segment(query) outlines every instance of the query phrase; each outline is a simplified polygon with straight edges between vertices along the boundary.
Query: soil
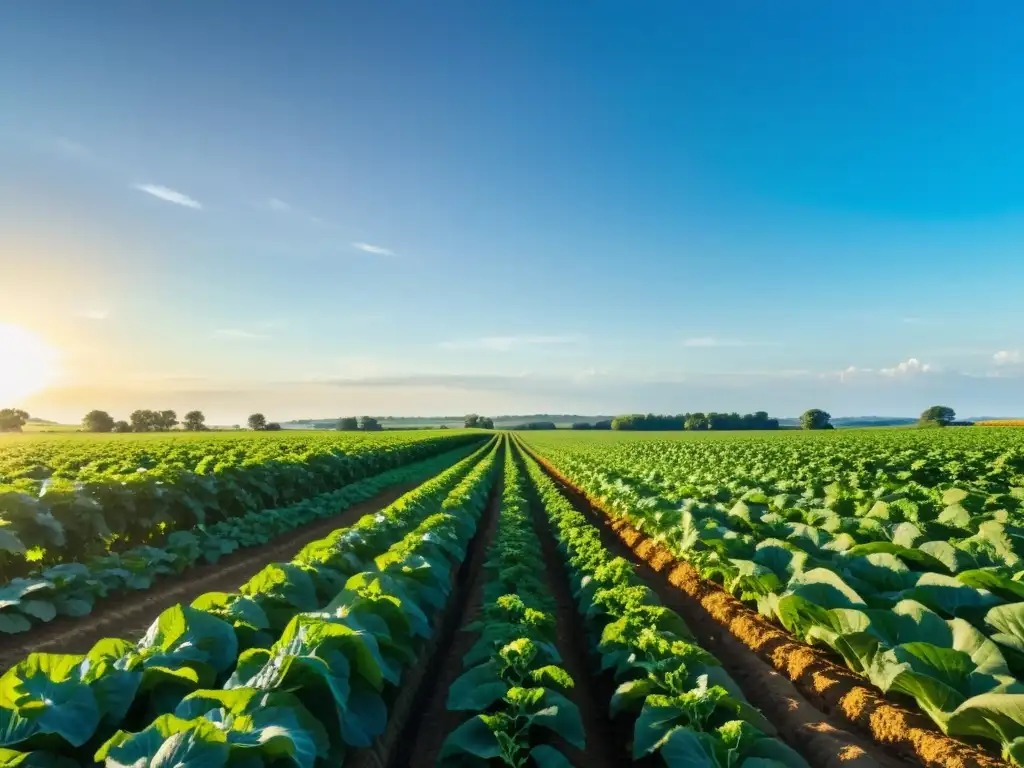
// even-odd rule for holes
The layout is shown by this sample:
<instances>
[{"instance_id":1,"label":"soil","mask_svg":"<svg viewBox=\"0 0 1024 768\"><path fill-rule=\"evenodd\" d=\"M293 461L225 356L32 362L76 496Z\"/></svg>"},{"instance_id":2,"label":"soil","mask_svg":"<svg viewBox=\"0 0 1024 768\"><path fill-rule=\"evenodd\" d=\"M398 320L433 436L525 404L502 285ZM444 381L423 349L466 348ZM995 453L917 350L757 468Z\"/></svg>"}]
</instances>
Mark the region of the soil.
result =
<instances>
[{"instance_id":1,"label":"soil","mask_svg":"<svg viewBox=\"0 0 1024 768\"><path fill-rule=\"evenodd\" d=\"M136 640L142 636L156 617L164 610L176 604L190 602L200 595L212 591L234 591L268 564L291 559L308 543L324 537L337 528L350 526L364 515L381 509L422 483L410 482L392 487L331 517L316 521L289 532L264 545L238 550L215 563L196 566L179 575L160 578L148 590L121 593L97 603L94 613L82 618L60 617L49 623L35 627L28 634L0 636L0 673L33 652L86 653L100 638L115 637Z\"/></svg>"},{"instance_id":2,"label":"soil","mask_svg":"<svg viewBox=\"0 0 1024 768\"><path fill-rule=\"evenodd\" d=\"M1003 768L1007 764L971 746L938 733L925 716L891 702L848 669L832 662L826 654L801 642L752 611L716 585L701 578L694 569L623 521L616 521L539 456L528 449L576 507L598 525L608 548L637 564L638 573L667 605L681 614L703 647L714 654L742 689L751 703L760 709L790 745L799 750L812 766L827 768L905 765L915 763L944 768Z\"/></svg>"}]
</instances>

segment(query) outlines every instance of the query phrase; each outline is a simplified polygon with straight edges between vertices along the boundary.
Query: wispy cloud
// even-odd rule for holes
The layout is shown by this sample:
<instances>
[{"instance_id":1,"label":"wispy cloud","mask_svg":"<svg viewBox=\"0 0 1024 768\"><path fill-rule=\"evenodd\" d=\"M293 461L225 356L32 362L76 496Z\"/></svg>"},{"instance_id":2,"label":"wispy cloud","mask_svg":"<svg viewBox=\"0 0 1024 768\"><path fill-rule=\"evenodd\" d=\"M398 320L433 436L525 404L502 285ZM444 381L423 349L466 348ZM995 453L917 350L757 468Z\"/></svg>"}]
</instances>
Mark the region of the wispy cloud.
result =
<instances>
[{"instance_id":1,"label":"wispy cloud","mask_svg":"<svg viewBox=\"0 0 1024 768\"><path fill-rule=\"evenodd\" d=\"M220 339L243 340L265 339L270 337L264 334L237 328L226 328L214 331L213 336Z\"/></svg>"},{"instance_id":2,"label":"wispy cloud","mask_svg":"<svg viewBox=\"0 0 1024 768\"><path fill-rule=\"evenodd\" d=\"M266 202L266 207L270 210L277 212L284 213L291 212L293 209L291 205L285 201L275 197L271 197Z\"/></svg>"},{"instance_id":3,"label":"wispy cloud","mask_svg":"<svg viewBox=\"0 0 1024 768\"><path fill-rule=\"evenodd\" d=\"M879 371L883 376L896 377L906 377L933 372L933 367L927 363L922 363L916 358L910 358L906 361L902 362L891 368L883 368Z\"/></svg>"},{"instance_id":4,"label":"wispy cloud","mask_svg":"<svg viewBox=\"0 0 1024 768\"><path fill-rule=\"evenodd\" d=\"M77 312L76 316L80 318L95 321L104 321L110 318L110 311L105 309L91 309Z\"/></svg>"},{"instance_id":5,"label":"wispy cloud","mask_svg":"<svg viewBox=\"0 0 1024 768\"><path fill-rule=\"evenodd\" d=\"M352 247L363 252L375 255L390 256L394 256L395 252L385 247L364 242L352 242Z\"/></svg>"},{"instance_id":6,"label":"wispy cloud","mask_svg":"<svg viewBox=\"0 0 1024 768\"><path fill-rule=\"evenodd\" d=\"M439 344L440 348L455 350L473 349L500 352L504 352L523 347L532 346L567 344L580 343L585 338L577 334L566 334L564 335L526 335L504 336L490 336L473 339L446 341Z\"/></svg>"},{"instance_id":7,"label":"wispy cloud","mask_svg":"<svg viewBox=\"0 0 1024 768\"><path fill-rule=\"evenodd\" d=\"M996 365L1007 365L1018 364L1024 362L1024 354L1019 350L1000 350L993 355L993 360Z\"/></svg>"},{"instance_id":8,"label":"wispy cloud","mask_svg":"<svg viewBox=\"0 0 1024 768\"><path fill-rule=\"evenodd\" d=\"M201 203L185 194L161 185L149 184L137 184L133 187L140 191L167 202L192 209L201 210L203 206Z\"/></svg>"},{"instance_id":9,"label":"wispy cloud","mask_svg":"<svg viewBox=\"0 0 1024 768\"><path fill-rule=\"evenodd\" d=\"M849 381L860 375L873 373L873 369L869 368L862 368L852 365L839 372L838 376L841 382Z\"/></svg>"},{"instance_id":10,"label":"wispy cloud","mask_svg":"<svg viewBox=\"0 0 1024 768\"><path fill-rule=\"evenodd\" d=\"M764 343L758 342L752 342L733 339L725 339L714 337L694 337L683 340L682 344L684 347L701 348L735 347L756 346L760 346Z\"/></svg>"}]
</instances>

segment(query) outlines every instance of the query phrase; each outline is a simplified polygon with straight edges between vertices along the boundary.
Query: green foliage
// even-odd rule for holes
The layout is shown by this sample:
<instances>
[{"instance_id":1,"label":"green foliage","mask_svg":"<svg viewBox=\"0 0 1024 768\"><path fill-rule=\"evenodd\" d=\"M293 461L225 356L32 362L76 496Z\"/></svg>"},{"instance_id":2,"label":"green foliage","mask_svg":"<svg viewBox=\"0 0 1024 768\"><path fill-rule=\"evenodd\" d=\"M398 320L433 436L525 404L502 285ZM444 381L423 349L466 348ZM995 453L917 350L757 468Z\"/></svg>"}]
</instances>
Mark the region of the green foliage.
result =
<instances>
[{"instance_id":1,"label":"green foliage","mask_svg":"<svg viewBox=\"0 0 1024 768\"><path fill-rule=\"evenodd\" d=\"M0 409L0 432L20 432L27 422L30 417L28 413L23 410L8 408Z\"/></svg>"},{"instance_id":2,"label":"green foliage","mask_svg":"<svg viewBox=\"0 0 1024 768\"><path fill-rule=\"evenodd\" d=\"M261 545L294 528L337 513L391 485L429 477L466 455L481 439L471 435L430 437L399 434L348 438L348 453L339 452L337 438L316 437L327 451L307 453L305 462L285 462L282 454L264 454L264 462L253 461L268 444L251 438L238 442L195 443L201 457L215 444L241 448L240 457L253 462L244 468L224 465L210 475L153 470L91 483L72 483L51 477L41 482L42 496L0 491L0 565L8 580L0 585L0 633L25 632L58 616L88 615L97 601L124 590L147 590L158 576L180 573L197 564L215 561L236 549ZM132 445L118 441L108 443L114 455ZM164 460L181 459L185 449L180 446ZM115 531L120 547L109 549Z\"/></svg>"},{"instance_id":3,"label":"green foliage","mask_svg":"<svg viewBox=\"0 0 1024 768\"><path fill-rule=\"evenodd\" d=\"M83 429L88 432L105 433L113 432L115 421L106 411L92 410L83 417L82 424Z\"/></svg>"},{"instance_id":4,"label":"green foliage","mask_svg":"<svg viewBox=\"0 0 1024 768\"><path fill-rule=\"evenodd\" d=\"M449 710L476 713L447 736L439 756L438 765L459 765L466 756L498 760L507 766L543 765L569 765L568 760L557 749L543 744L547 737L542 729L555 732L566 741L580 748L584 746L583 724L577 707L560 692L573 688L573 679L562 667L556 643L554 615L556 607L543 577L543 554L532 525L518 463L510 450L505 457L503 494L498 527L484 566L486 575L480 618L465 629L478 632L478 639L463 659L466 670L449 688L447 702Z\"/></svg>"},{"instance_id":5,"label":"green foliage","mask_svg":"<svg viewBox=\"0 0 1024 768\"><path fill-rule=\"evenodd\" d=\"M795 768L807 768L802 758L773 737L773 729L764 717L746 702L738 686L711 655L695 644L682 618L662 605L625 560L615 558L604 548L599 531L573 507L532 459L526 459L528 472L537 496L537 503L549 519L569 572L573 593L599 659L600 669L611 672L619 685L610 704L612 716L628 716L634 719L633 754L635 760L657 754L668 766L725 766L741 764L744 759L765 756Z\"/></svg>"},{"instance_id":6,"label":"green foliage","mask_svg":"<svg viewBox=\"0 0 1024 768\"><path fill-rule=\"evenodd\" d=\"M417 625L414 616L436 611L451 584L450 571L463 559L493 477L497 454L493 444L443 471L387 508L308 546L294 563L272 565L249 581L238 593L214 593L164 611L139 642L103 639L86 655L33 654L0 677L0 750L11 765L59 765L64 757L87 765L87 754L110 765L218 765L251 763L312 767L319 762L340 764L347 749L368 746L388 722L383 687L398 685L402 667L412 663L430 624Z\"/></svg>"},{"instance_id":7,"label":"green foliage","mask_svg":"<svg viewBox=\"0 0 1024 768\"><path fill-rule=\"evenodd\" d=\"M342 431L355 431L359 429L359 423L357 417L344 417L338 420L337 430Z\"/></svg>"},{"instance_id":8,"label":"green foliage","mask_svg":"<svg viewBox=\"0 0 1024 768\"><path fill-rule=\"evenodd\" d=\"M829 647L880 690L912 698L944 733L996 742L1012 760L1024 755L1024 704L1024 584L1024 445L1019 436L938 431L853 431L829 438L797 432L762 438L597 441L584 436L548 437L531 441L577 486L699 570L804 641ZM614 602L598 595L601 606L635 604L637 597L625 594ZM627 702L638 683L621 692Z\"/></svg>"},{"instance_id":9,"label":"green foliage","mask_svg":"<svg viewBox=\"0 0 1024 768\"><path fill-rule=\"evenodd\" d=\"M626 431L703 431L707 430L724 431L759 430L775 430L779 428L779 420L769 418L767 412L759 411L755 413L741 415L737 413L687 413L676 415L635 414L616 417L610 424L610 429Z\"/></svg>"},{"instance_id":10,"label":"green foliage","mask_svg":"<svg viewBox=\"0 0 1024 768\"><path fill-rule=\"evenodd\" d=\"M801 427L806 430L823 430L832 428L831 421L831 415L820 409L808 409L801 415L800 420Z\"/></svg>"},{"instance_id":11,"label":"green foliage","mask_svg":"<svg viewBox=\"0 0 1024 768\"><path fill-rule=\"evenodd\" d=\"M205 431L207 428L205 425L205 415L200 411L194 410L185 414L182 424L184 430L195 432Z\"/></svg>"},{"instance_id":12,"label":"green foliage","mask_svg":"<svg viewBox=\"0 0 1024 768\"><path fill-rule=\"evenodd\" d=\"M156 411L152 410L136 410L130 414L129 421L133 432L166 432L174 428L178 422L176 414L173 410Z\"/></svg>"},{"instance_id":13,"label":"green foliage","mask_svg":"<svg viewBox=\"0 0 1024 768\"><path fill-rule=\"evenodd\" d=\"M948 426L956 420L955 410L947 406L936 405L928 408L921 415L919 419L919 424L924 427L935 426L941 427Z\"/></svg>"},{"instance_id":14,"label":"green foliage","mask_svg":"<svg viewBox=\"0 0 1024 768\"><path fill-rule=\"evenodd\" d=\"M257 431L266 430L267 420L264 414L260 413L254 413L249 416L247 420L247 425L250 430Z\"/></svg>"}]
</instances>

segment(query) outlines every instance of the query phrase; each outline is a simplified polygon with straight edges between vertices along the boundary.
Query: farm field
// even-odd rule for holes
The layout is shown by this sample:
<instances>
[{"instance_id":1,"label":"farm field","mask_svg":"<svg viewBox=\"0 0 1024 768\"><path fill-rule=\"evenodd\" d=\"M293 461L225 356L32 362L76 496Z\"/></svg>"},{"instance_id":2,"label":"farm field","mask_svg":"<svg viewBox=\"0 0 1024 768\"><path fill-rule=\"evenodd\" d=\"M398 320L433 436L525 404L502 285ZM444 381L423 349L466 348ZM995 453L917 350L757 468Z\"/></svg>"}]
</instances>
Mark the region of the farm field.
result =
<instances>
[{"instance_id":1,"label":"farm field","mask_svg":"<svg viewBox=\"0 0 1024 768\"><path fill-rule=\"evenodd\" d=\"M1024 566L1020 565L1024 483L1024 430L947 429L801 433L423 432L184 436L21 438L0 444L0 581L0 766L429 766L438 765L585 766L665 765L761 768L882 765L995 766L1024 762Z\"/></svg>"}]
</instances>

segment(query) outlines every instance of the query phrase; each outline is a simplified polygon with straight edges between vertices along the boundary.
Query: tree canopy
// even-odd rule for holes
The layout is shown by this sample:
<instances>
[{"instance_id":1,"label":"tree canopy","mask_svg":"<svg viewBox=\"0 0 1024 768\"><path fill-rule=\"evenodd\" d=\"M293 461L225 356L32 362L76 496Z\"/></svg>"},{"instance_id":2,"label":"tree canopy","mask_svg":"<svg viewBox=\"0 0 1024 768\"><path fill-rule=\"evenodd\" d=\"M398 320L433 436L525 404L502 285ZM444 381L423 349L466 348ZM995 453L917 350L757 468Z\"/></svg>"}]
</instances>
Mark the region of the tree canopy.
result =
<instances>
[{"instance_id":1,"label":"tree canopy","mask_svg":"<svg viewBox=\"0 0 1024 768\"><path fill-rule=\"evenodd\" d=\"M267 425L267 421L265 415L261 413L254 413L248 417L247 424L249 429L256 431L261 431L265 429Z\"/></svg>"},{"instance_id":2,"label":"tree canopy","mask_svg":"<svg viewBox=\"0 0 1024 768\"><path fill-rule=\"evenodd\" d=\"M368 416L362 416L359 420L359 428L363 431L381 431L383 428L375 417Z\"/></svg>"},{"instance_id":3,"label":"tree canopy","mask_svg":"<svg viewBox=\"0 0 1024 768\"><path fill-rule=\"evenodd\" d=\"M928 408L920 415L919 424L923 426L937 426L942 427L947 426L956 420L956 415L954 409L947 406L936 405Z\"/></svg>"},{"instance_id":4,"label":"tree canopy","mask_svg":"<svg viewBox=\"0 0 1024 768\"><path fill-rule=\"evenodd\" d=\"M172 410L159 411L140 409L131 413L129 417L132 431L136 432L169 431L175 427L178 422L176 412Z\"/></svg>"},{"instance_id":5,"label":"tree canopy","mask_svg":"<svg viewBox=\"0 0 1024 768\"><path fill-rule=\"evenodd\" d=\"M819 430L832 429L831 419L831 415L823 410L814 408L805 411L800 418L801 428L808 430Z\"/></svg>"},{"instance_id":6,"label":"tree canopy","mask_svg":"<svg viewBox=\"0 0 1024 768\"><path fill-rule=\"evenodd\" d=\"M338 420L337 429L341 431L357 431L359 428L359 420L355 417L343 417Z\"/></svg>"},{"instance_id":7,"label":"tree canopy","mask_svg":"<svg viewBox=\"0 0 1024 768\"><path fill-rule=\"evenodd\" d=\"M673 415L639 414L619 416L612 420L610 429L619 430L652 431L707 430L775 430L779 428L779 420L768 417L767 412L759 411L751 414L709 412L705 414L698 412Z\"/></svg>"},{"instance_id":8,"label":"tree canopy","mask_svg":"<svg viewBox=\"0 0 1024 768\"><path fill-rule=\"evenodd\" d=\"M101 410L92 410L83 417L82 424L84 430L88 432L103 433L108 433L114 431L115 421L109 413Z\"/></svg>"},{"instance_id":9,"label":"tree canopy","mask_svg":"<svg viewBox=\"0 0 1024 768\"><path fill-rule=\"evenodd\" d=\"M200 411L194 410L185 414L183 424L183 428L187 431L203 431L207 430L205 423L205 415Z\"/></svg>"},{"instance_id":10,"label":"tree canopy","mask_svg":"<svg viewBox=\"0 0 1024 768\"><path fill-rule=\"evenodd\" d=\"M5 408L0 410L0 432L20 432L27 422L30 417L26 411L19 409Z\"/></svg>"}]
</instances>

